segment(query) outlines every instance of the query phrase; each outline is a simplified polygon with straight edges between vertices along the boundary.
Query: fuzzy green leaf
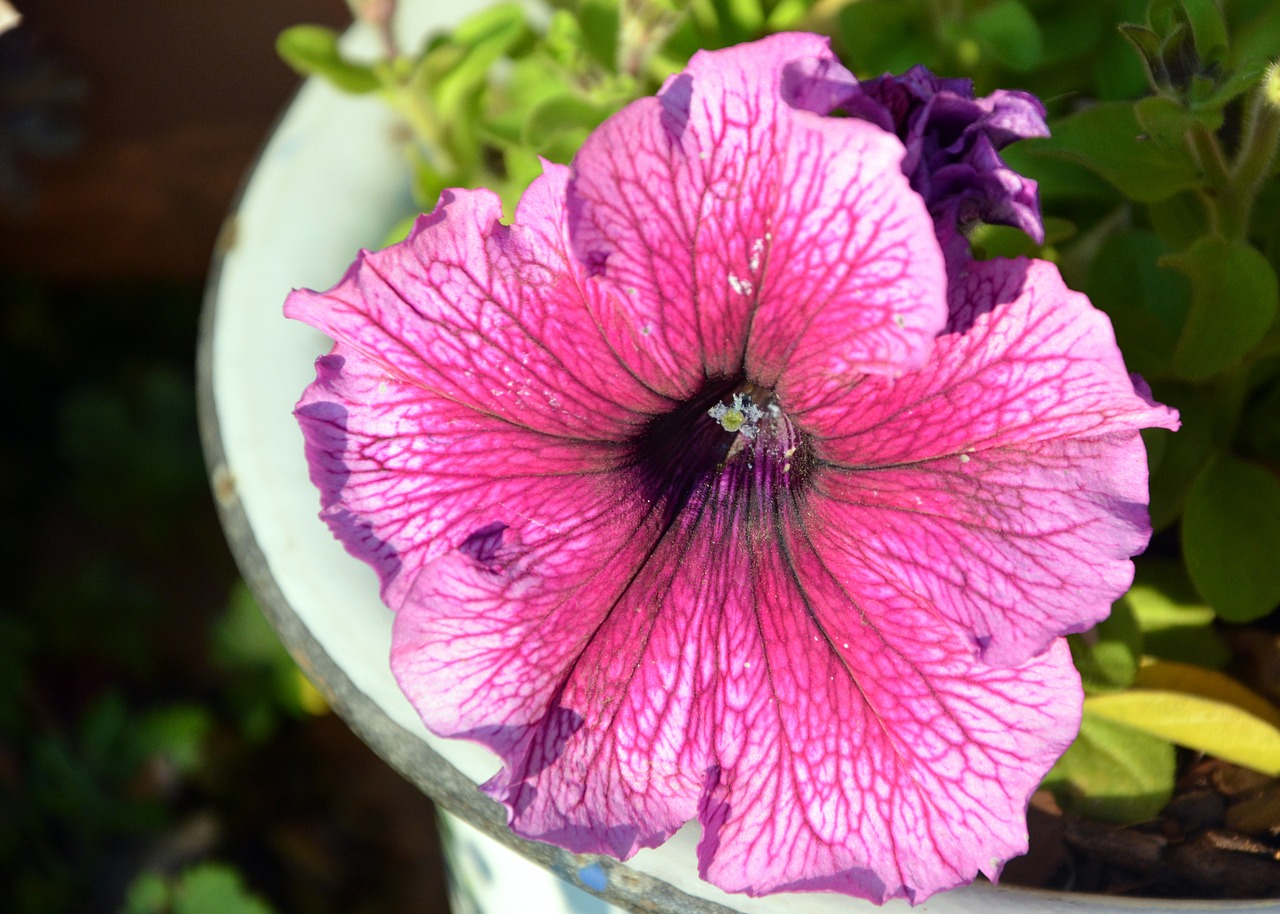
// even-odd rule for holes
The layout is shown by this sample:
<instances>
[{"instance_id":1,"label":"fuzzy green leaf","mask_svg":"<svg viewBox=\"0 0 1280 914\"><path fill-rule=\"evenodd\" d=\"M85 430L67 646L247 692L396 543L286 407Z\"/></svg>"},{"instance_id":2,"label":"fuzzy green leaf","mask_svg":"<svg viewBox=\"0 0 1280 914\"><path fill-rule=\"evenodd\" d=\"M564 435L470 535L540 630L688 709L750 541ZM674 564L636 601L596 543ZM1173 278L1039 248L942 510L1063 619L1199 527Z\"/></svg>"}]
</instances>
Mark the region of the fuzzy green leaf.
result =
<instances>
[{"instance_id":1,"label":"fuzzy green leaf","mask_svg":"<svg viewBox=\"0 0 1280 914\"><path fill-rule=\"evenodd\" d=\"M1087 700L1079 735L1045 778L1044 786L1052 791L1066 810L1085 816L1122 824L1130 824L1153 818L1168 802L1173 792L1175 773L1175 750L1170 742L1091 714Z\"/></svg>"},{"instance_id":2,"label":"fuzzy green leaf","mask_svg":"<svg viewBox=\"0 0 1280 914\"><path fill-rule=\"evenodd\" d=\"M1188 21L1194 38L1195 47L1198 57L1205 63L1225 60L1228 41L1227 26L1221 6L1221 0L1181 0Z\"/></svg>"},{"instance_id":3,"label":"fuzzy green leaf","mask_svg":"<svg viewBox=\"0 0 1280 914\"><path fill-rule=\"evenodd\" d=\"M1187 131L1198 125L1202 125L1211 131L1215 131L1222 125L1223 117L1221 108L1207 107L1193 111L1165 96L1150 96L1135 103L1135 115L1146 136L1164 148L1177 151L1185 146Z\"/></svg>"},{"instance_id":4,"label":"fuzzy green leaf","mask_svg":"<svg viewBox=\"0 0 1280 914\"><path fill-rule=\"evenodd\" d=\"M327 80L340 89L357 94L372 92L382 85L372 68L350 62L343 57L338 46L338 34L333 30L319 25L298 25L285 30L278 38L276 44L277 53L293 69L304 76L317 75Z\"/></svg>"}]
</instances>

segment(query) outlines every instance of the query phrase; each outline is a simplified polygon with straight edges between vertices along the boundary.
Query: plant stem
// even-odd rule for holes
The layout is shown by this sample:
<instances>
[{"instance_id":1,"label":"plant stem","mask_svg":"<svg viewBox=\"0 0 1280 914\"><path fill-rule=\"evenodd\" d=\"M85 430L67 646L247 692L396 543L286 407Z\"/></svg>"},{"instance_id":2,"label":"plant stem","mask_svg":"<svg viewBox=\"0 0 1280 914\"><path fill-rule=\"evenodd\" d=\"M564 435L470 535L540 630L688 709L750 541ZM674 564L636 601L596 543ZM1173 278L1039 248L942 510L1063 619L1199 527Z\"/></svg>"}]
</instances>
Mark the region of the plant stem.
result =
<instances>
[{"instance_id":1,"label":"plant stem","mask_svg":"<svg viewBox=\"0 0 1280 914\"><path fill-rule=\"evenodd\" d=\"M394 109L404 119L427 156L429 162L441 175L453 175L457 170L457 164L448 149L439 121L423 93L416 91L414 87L403 82L398 82L387 88L388 99Z\"/></svg>"},{"instance_id":2,"label":"plant stem","mask_svg":"<svg viewBox=\"0 0 1280 914\"><path fill-rule=\"evenodd\" d=\"M1280 142L1280 108L1268 98L1265 79L1251 99L1243 137L1230 177L1230 181L1220 199L1218 210L1218 226L1223 235L1230 240L1246 239L1253 204L1260 186L1269 174Z\"/></svg>"},{"instance_id":3,"label":"plant stem","mask_svg":"<svg viewBox=\"0 0 1280 914\"><path fill-rule=\"evenodd\" d=\"M1228 187L1231 182L1231 177L1220 146L1216 138L1203 124L1197 123L1188 130L1188 140L1191 146L1193 155L1203 172L1210 187L1216 190Z\"/></svg>"}]
</instances>

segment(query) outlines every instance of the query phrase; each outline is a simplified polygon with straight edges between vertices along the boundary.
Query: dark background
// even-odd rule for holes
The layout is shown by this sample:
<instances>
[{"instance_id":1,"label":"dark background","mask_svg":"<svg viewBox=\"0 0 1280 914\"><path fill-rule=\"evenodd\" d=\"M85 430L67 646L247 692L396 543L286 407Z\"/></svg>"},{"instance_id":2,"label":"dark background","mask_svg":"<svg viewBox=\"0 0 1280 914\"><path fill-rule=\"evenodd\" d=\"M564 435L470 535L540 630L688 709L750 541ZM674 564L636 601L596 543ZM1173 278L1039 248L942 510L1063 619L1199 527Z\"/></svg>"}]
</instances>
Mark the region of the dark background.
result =
<instances>
[{"instance_id":1,"label":"dark background","mask_svg":"<svg viewBox=\"0 0 1280 914\"><path fill-rule=\"evenodd\" d=\"M342 0L232 0L186 4L170 0L17 0L25 23L0 38L0 377L3 402L0 473L4 518L0 573L0 911L118 911L142 880L178 896L193 867L217 867L278 912L445 911L444 888L431 804L364 747L298 676L240 582L212 508L196 431L193 364L203 285L216 235L247 169L299 80L273 54L278 31L302 21L344 26L351 16Z\"/></svg>"}]
</instances>

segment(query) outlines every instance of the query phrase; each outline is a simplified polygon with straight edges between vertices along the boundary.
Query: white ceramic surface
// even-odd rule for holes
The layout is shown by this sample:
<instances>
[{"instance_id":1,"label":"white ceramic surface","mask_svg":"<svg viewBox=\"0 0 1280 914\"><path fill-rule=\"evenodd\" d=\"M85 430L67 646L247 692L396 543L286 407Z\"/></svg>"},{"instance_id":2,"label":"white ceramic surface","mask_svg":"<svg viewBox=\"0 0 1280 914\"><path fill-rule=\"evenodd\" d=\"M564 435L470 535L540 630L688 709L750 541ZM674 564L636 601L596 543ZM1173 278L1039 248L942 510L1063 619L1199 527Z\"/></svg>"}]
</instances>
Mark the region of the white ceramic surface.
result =
<instances>
[{"instance_id":1,"label":"white ceramic surface","mask_svg":"<svg viewBox=\"0 0 1280 914\"><path fill-rule=\"evenodd\" d=\"M283 319L281 305L292 287L327 288L337 281L361 246L374 245L411 207L405 167L395 143L392 118L376 98L344 96L313 79L302 90L284 116L254 170L224 234L226 248L214 266L201 364L209 403L202 404L215 487L242 565L247 541L266 562L249 580L261 588L264 573L284 597L285 608L313 638L299 659L304 667L333 666L384 715L426 744L471 782L482 782L497 769L496 760L480 747L430 736L392 679L388 663L392 614L380 604L374 572L344 552L317 516L318 496L308 479L301 435L290 411L313 375L313 359L327 350L330 343L313 329ZM663 847L639 853L626 869L651 876L691 896L748 914L843 914L879 910L866 903L834 895L781 895L760 899L730 896L699 880L695 866L696 826L687 826ZM1277 903L1146 902L1028 891L980 884L933 897L917 909L934 914L1010 914L1028 912L1129 912L1142 909L1192 912L1279 911ZM403 3L401 34L420 34L455 20L478 2L442 3ZM372 36L353 30L349 47L373 48ZM395 756L395 748L370 742L385 757ZM884 910L907 911L906 903L890 903ZM332 693L336 684L322 681L321 687ZM634 899L629 906L650 909Z\"/></svg>"}]
</instances>

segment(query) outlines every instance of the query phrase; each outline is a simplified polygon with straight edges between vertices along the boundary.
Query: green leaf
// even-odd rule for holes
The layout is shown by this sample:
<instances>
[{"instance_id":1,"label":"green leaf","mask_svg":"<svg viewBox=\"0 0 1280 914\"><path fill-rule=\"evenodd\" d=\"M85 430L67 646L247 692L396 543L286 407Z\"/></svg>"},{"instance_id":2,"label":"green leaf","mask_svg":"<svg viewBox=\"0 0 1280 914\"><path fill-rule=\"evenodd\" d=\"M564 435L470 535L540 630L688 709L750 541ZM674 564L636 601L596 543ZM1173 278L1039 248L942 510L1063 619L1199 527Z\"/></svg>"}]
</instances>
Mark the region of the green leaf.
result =
<instances>
[{"instance_id":1,"label":"green leaf","mask_svg":"<svg viewBox=\"0 0 1280 914\"><path fill-rule=\"evenodd\" d=\"M765 11L761 0L711 0L716 9L721 28L732 43L747 40L758 35L763 27L765 19Z\"/></svg>"},{"instance_id":2,"label":"green leaf","mask_svg":"<svg viewBox=\"0 0 1280 914\"><path fill-rule=\"evenodd\" d=\"M128 887L123 905L117 914L166 914L169 910L170 889L164 878L157 873L145 872L135 878Z\"/></svg>"},{"instance_id":3,"label":"green leaf","mask_svg":"<svg viewBox=\"0 0 1280 914\"><path fill-rule=\"evenodd\" d=\"M567 92L562 69L544 55L538 54L521 58L515 62L504 90L500 109L493 111L484 123L479 125L485 138L501 148L522 144L525 124L530 112L545 100Z\"/></svg>"},{"instance_id":4,"label":"green leaf","mask_svg":"<svg viewBox=\"0 0 1280 914\"><path fill-rule=\"evenodd\" d=\"M1224 620L1238 623L1249 622L1268 614L1280 600L1280 480L1258 464L1222 454L1207 463L1188 495L1182 526L1182 543L1188 570L1199 592Z\"/></svg>"},{"instance_id":5,"label":"green leaf","mask_svg":"<svg viewBox=\"0 0 1280 914\"><path fill-rule=\"evenodd\" d=\"M1044 57L1040 65L1042 70L1062 64L1073 66L1078 63L1077 58L1094 54L1105 30L1110 28L1114 21L1114 11L1099 4L1070 3L1037 9L1037 20L1041 33L1053 36L1053 40L1043 48Z\"/></svg>"},{"instance_id":6,"label":"green leaf","mask_svg":"<svg viewBox=\"0 0 1280 914\"><path fill-rule=\"evenodd\" d=\"M1125 692L1085 697L1086 713L1142 732L1273 776L1280 775L1280 730L1265 720L1229 702L1180 692L1164 690L1133 689Z\"/></svg>"},{"instance_id":7,"label":"green leaf","mask_svg":"<svg viewBox=\"0 0 1280 914\"><path fill-rule=\"evenodd\" d=\"M1217 616L1211 608L1203 603L1179 562L1142 557L1136 563L1135 582L1122 600L1130 609L1143 636L1143 651L1150 656L1215 668L1225 666L1231 658L1230 652L1212 625Z\"/></svg>"},{"instance_id":8,"label":"green leaf","mask_svg":"<svg viewBox=\"0 0 1280 914\"><path fill-rule=\"evenodd\" d=\"M144 754L164 756L179 772L189 773L195 770L203 763L205 742L213 726L213 719L209 711L201 705L176 705L148 713L137 725L136 739Z\"/></svg>"},{"instance_id":9,"label":"green leaf","mask_svg":"<svg viewBox=\"0 0 1280 914\"><path fill-rule=\"evenodd\" d=\"M568 135L575 151L588 132L600 123L610 114L610 110L593 104L570 92L564 92L543 101L530 111L524 125L523 137L525 144L535 151L547 153L557 139Z\"/></svg>"},{"instance_id":10,"label":"green leaf","mask_svg":"<svg viewBox=\"0 0 1280 914\"><path fill-rule=\"evenodd\" d=\"M1175 268L1188 276L1192 285L1191 309L1174 353L1173 368L1182 377L1195 381L1204 380L1235 364L1259 342L1275 319L1280 302L1276 276L1266 258L1244 241L1230 242L1216 235L1204 237L1183 252L1162 258L1160 263Z\"/></svg>"},{"instance_id":11,"label":"green leaf","mask_svg":"<svg viewBox=\"0 0 1280 914\"><path fill-rule=\"evenodd\" d=\"M1248 22L1233 25L1231 39L1230 64L1238 69L1254 69L1275 58L1280 42L1280 4L1266 2L1261 5L1261 11Z\"/></svg>"},{"instance_id":12,"label":"green leaf","mask_svg":"<svg viewBox=\"0 0 1280 914\"><path fill-rule=\"evenodd\" d=\"M1164 429L1148 429L1141 431L1150 453L1159 448L1159 461L1152 463L1150 481L1151 505L1151 522L1156 531L1165 529L1181 516L1189 491L1218 444L1230 437L1230 431L1219 428L1219 424L1228 418L1227 412L1211 388L1175 382L1166 382L1159 385L1156 399L1178 409L1182 426L1175 433Z\"/></svg>"},{"instance_id":13,"label":"green leaf","mask_svg":"<svg viewBox=\"0 0 1280 914\"><path fill-rule=\"evenodd\" d=\"M764 28L767 33L794 30L800 27L814 4L811 0L779 0L769 13Z\"/></svg>"},{"instance_id":14,"label":"green leaf","mask_svg":"<svg viewBox=\"0 0 1280 914\"><path fill-rule=\"evenodd\" d=\"M1110 27L1111 23L1136 21L1144 15L1146 4L1140 0L1121 0L1103 6L1108 24L1095 48L1089 56L1076 63L1080 70L1089 65L1099 101L1133 100L1146 94L1152 85L1149 72L1140 53L1134 53L1134 45L1125 38L1119 29ZM1080 83L1077 75L1075 84Z\"/></svg>"},{"instance_id":15,"label":"green leaf","mask_svg":"<svg viewBox=\"0 0 1280 914\"><path fill-rule=\"evenodd\" d=\"M1200 180L1195 164L1185 149L1169 151L1141 138L1145 131L1138 122L1132 103L1108 101L1051 124L1052 136L1021 141L1028 152L1063 157L1088 167L1133 199L1142 202L1155 202L1182 190L1199 186Z\"/></svg>"},{"instance_id":16,"label":"green leaf","mask_svg":"<svg viewBox=\"0 0 1280 914\"><path fill-rule=\"evenodd\" d=\"M1109 691L1126 688L1133 682L1143 650L1142 633L1129 605L1122 600L1113 605L1111 615L1088 631L1069 636L1068 640L1073 660L1081 675L1086 693Z\"/></svg>"},{"instance_id":17,"label":"green leaf","mask_svg":"<svg viewBox=\"0 0 1280 914\"><path fill-rule=\"evenodd\" d=\"M1041 63L1044 56L1044 43L1040 29L1034 17L1019 0L997 0L997 2L977 12L969 18L968 25L971 33L985 51L1010 69L1021 72L1032 70Z\"/></svg>"},{"instance_id":18,"label":"green leaf","mask_svg":"<svg viewBox=\"0 0 1280 914\"><path fill-rule=\"evenodd\" d=\"M1008 226L987 224L981 224L974 227L969 233L969 241L976 259L987 260L998 257L1002 258L1031 257L1041 256L1042 247L1022 231Z\"/></svg>"},{"instance_id":19,"label":"green leaf","mask_svg":"<svg viewBox=\"0 0 1280 914\"><path fill-rule=\"evenodd\" d=\"M1123 23L1118 26L1120 32L1134 47L1150 70L1151 62L1158 61L1163 43L1159 35L1151 29L1145 26L1127 23Z\"/></svg>"},{"instance_id":20,"label":"green leaf","mask_svg":"<svg viewBox=\"0 0 1280 914\"><path fill-rule=\"evenodd\" d=\"M1273 376L1250 403L1241 425L1243 444L1248 452L1262 459L1280 463L1280 376Z\"/></svg>"},{"instance_id":21,"label":"green leaf","mask_svg":"<svg viewBox=\"0 0 1280 914\"><path fill-rule=\"evenodd\" d=\"M900 73L922 60L927 60L936 55L932 40L924 26L925 16L922 4L913 0L862 0L842 6L837 16L836 37L852 67L856 67L860 78L887 72Z\"/></svg>"},{"instance_id":22,"label":"green leaf","mask_svg":"<svg viewBox=\"0 0 1280 914\"><path fill-rule=\"evenodd\" d=\"M222 864L205 863L187 870L175 886L173 896L173 914L272 914L273 909L246 889L239 874L233 869Z\"/></svg>"},{"instance_id":23,"label":"green leaf","mask_svg":"<svg viewBox=\"0 0 1280 914\"><path fill-rule=\"evenodd\" d=\"M1193 191L1184 191L1149 205L1147 211L1152 228L1168 247L1166 252L1184 249L1190 246L1210 229L1209 214L1204 201ZM1189 306L1189 294L1186 302Z\"/></svg>"},{"instance_id":24,"label":"green leaf","mask_svg":"<svg viewBox=\"0 0 1280 914\"><path fill-rule=\"evenodd\" d=\"M381 83L372 68L350 62L342 56L338 46L338 34L333 30L319 25L298 25L285 30L277 39L276 50L280 57L296 71L305 76L316 75L326 79L339 88L355 94L367 93L378 89Z\"/></svg>"},{"instance_id":25,"label":"green leaf","mask_svg":"<svg viewBox=\"0 0 1280 914\"><path fill-rule=\"evenodd\" d=\"M1188 21L1193 35L1197 54L1203 63L1225 60L1228 41L1227 32L1227 24L1220 5L1221 0L1181 0Z\"/></svg>"},{"instance_id":26,"label":"green leaf","mask_svg":"<svg viewBox=\"0 0 1280 914\"><path fill-rule=\"evenodd\" d=\"M1169 253L1169 248L1153 233L1142 230L1131 230L1114 235L1101 246L1091 266L1086 288L1091 300L1111 317L1117 339L1130 369L1150 378L1169 373L1171 356L1189 311L1190 289L1186 280L1176 272L1158 267L1158 260Z\"/></svg>"},{"instance_id":27,"label":"green leaf","mask_svg":"<svg viewBox=\"0 0 1280 914\"><path fill-rule=\"evenodd\" d=\"M497 40L505 45L512 36L520 34L525 29L525 13L520 3L508 2L494 5L470 16L461 22L454 30L451 36L453 42L464 47L473 47Z\"/></svg>"},{"instance_id":28,"label":"green leaf","mask_svg":"<svg viewBox=\"0 0 1280 914\"><path fill-rule=\"evenodd\" d=\"M383 238L380 247L388 247L406 239L411 231L418 217L417 214L406 216L396 223L386 234Z\"/></svg>"},{"instance_id":29,"label":"green leaf","mask_svg":"<svg viewBox=\"0 0 1280 914\"><path fill-rule=\"evenodd\" d=\"M1176 152L1185 147L1187 131L1198 125L1202 125L1211 131L1216 131L1222 125L1223 117L1220 108L1205 108L1194 112L1166 96L1150 96L1135 103L1135 116L1148 137L1163 148Z\"/></svg>"},{"instance_id":30,"label":"green leaf","mask_svg":"<svg viewBox=\"0 0 1280 914\"><path fill-rule=\"evenodd\" d=\"M425 83L434 101L435 111L441 122L455 129L462 124L473 126L478 117L475 102L486 85L491 68L497 61L520 45L529 35L523 9L517 4L508 3L494 6L464 20L453 33L449 45L433 52L439 59L418 81Z\"/></svg>"},{"instance_id":31,"label":"green leaf","mask_svg":"<svg viewBox=\"0 0 1280 914\"><path fill-rule=\"evenodd\" d=\"M1115 198L1114 188L1082 163L1066 159L1034 146L1034 140L1020 140L1003 149L1000 155L1012 170L1037 181L1041 200L1084 200L1113 202Z\"/></svg>"},{"instance_id":32,"label":"green leaf","mask_svg":"<svg viewBox=\"0 0 1280 914\"><path fill-rule=\"evenodd\" d=\"M1087 699L1079 735L1045 778L1044 786L1052 791L1064 809L1087 817L1123 824L1141 822L1158 814L1172 797L1175 775L1175 750L1170 742L1091 714Z\"/></svg>"},{"instance_id":33,"label":"green leaf","mask_svg":"<svg viewBox=\"0 0 1280 914\"><path fill-rule=\"evenodd\" d=\"M423 155L416 150L410 156L412 172L412 189L415 203L425 212L430 212L436 207L442 191L451 184L450 177L443 174Z\"/></svg>"},{"instance_id":34,"label":"green leaf","mask_svg":"<svg viewBox=\"0 0 1280 914\"><path fill-rule=\"evenodd\" d=\"M617 54L620 25L619 6L618 0L585 0L580 5L577 16L581 30L584 50L608 72L614 72L618 66Z\"/></svg>"},{"instance_id":35,"label":"green leaf","mask_svg":"<svg viewBox=\"0 0 1280 914\"><path fill-rule=\"evenodd\" d=\"M1222 119L1222 110L1227 103L1249 90L1259 83L1265 71L1265 67L1259 63L1232 72L1219 80L1210 82L1206 90L1201 94L1193 94L1192 99L1193 108L1198 114L1208 110L1214 111L1220 123Z\"/></svg>"},{"instance_id":36,"label":"green leaf","mask_svg":"<svg viewBox=\"0 0 1280 914\"><path fill-rule=\"evenodd\" d=\"M244 735L252 741L267 737L283 715L302 717L307 710L299 691L296 665L283 647L248 588L240 581L231 593L226 612L215 621L211 635L211 658L220 668L236 673L231 678L227 701L238 715Z\"/></svg>"},{"instance_id":37,"label":"green leaf","mask_svg":"<svg viewBox=\"0 0 1280 914\"><path fill-rule=\"evenodd\" d=\"M504 166L510 181L516 186L525 187L543 172L542 165L535 154L521 147L514 147L504 151ZM503 210L509 212L514 212L513 208Z\"/></svg>"}]
</instances>

